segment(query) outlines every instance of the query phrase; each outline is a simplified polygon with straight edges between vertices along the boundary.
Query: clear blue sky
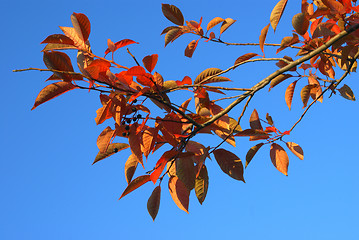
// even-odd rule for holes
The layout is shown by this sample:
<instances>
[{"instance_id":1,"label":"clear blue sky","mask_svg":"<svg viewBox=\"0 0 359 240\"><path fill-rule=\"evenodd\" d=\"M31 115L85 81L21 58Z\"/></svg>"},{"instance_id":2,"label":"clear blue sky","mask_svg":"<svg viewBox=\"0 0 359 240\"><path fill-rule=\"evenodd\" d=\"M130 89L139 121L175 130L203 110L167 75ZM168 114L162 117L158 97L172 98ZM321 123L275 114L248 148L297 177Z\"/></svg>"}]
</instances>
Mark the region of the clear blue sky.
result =
<instances>
[{"instance_id":1,"label":"clear blue sky","mask_svg":"<svg viewBox=\"0 0 359 240\"><path fill-rule=\"evenodd\" d=\"M337 95L313 107L303 121L285 140L299 143L305 151L305 160L301 161L290 153L289 177L277 172L270 161L268 148L263 148L255 157L245 173L246 184L234 180L222 173L215 161L207 161L210 180L208 195L202 207L192 192L190 199L189 215L177 208L163 184L161 207L154 223L147 212L146 203L154 187L149 184L117 201L126 186L123 167L130 151L124 151L95 165L91 165L98 151L96 144L97 135L108 125L96 126L94 119L100 104L97 92L73 91L30 111L38 92L48 84L44 82L50 73L31 72L12 73L13 69L32 67L44 68L40 42L51 34L60 33L58 26L71 26L70 15L74 12L82 12L88 16L92 25L90 39L93 51L100 55L106 50L108 37L114 42L128 37L141 44L129 47L139 60L150 54L159 53L159 61L156 70L162 74L166 80L181 80L186 74L193 79L203 70L210 67L227 68L242 54L250 52L260 53L259 47L227 47L212 43L201 42L192 59L183 57L185 46L192 40L192 36L184 36L164 48L164 36L160 36L161 31L172 24L161 14L161 3L174 4L180 8L186 20L198 20L203 15L204 26L214 17L232 18L238 21L222 35L223 40L234 42L258 42L260 31L269 21L270 12L278 0L262 1L145 1L37 1L4 1L0 17L2 57L1 64L1 105L0 130L1 134L0 201L0 240L113 239L195 239L299 239L341 239L350 240L359 239L358 219L359 209L358 146L356 125L358 121L358 103L346 100ZM247 128L250 113L255 107L263 119L268 111L280 130L288 130L301 114L302 106L298 88L295 94L292 112L287 109L284 99L284 92L289 82L280 85L269 93L265 90L252 101L242 123L243 128ZM273 63L260 63L237 69L226 76L234 80L231 86L248 87L276 69ZM275 36L271 28L266 42L279 42L282 37L291 35L291 16L300 12L300 1L290 1ZM248 149L256 143L240 140L236 147L226 146L244 160ZM359 92L358 75L354 74L345 81L355 92ZM116 55L118 63L133 64L131 59L123 50ZM218 138L210 138L203 143L212 146L218 143ZM273 56L273 49L266 48L266 56ZM241 107L233 110L234 116L240 115ZM155 155L148 160L152 165L159 156ZM278 56L293 55L288 49ZM178 98L178 104L187 99ZM140 168L138 174L144 174Z\"/></svg>"}]
</instances>

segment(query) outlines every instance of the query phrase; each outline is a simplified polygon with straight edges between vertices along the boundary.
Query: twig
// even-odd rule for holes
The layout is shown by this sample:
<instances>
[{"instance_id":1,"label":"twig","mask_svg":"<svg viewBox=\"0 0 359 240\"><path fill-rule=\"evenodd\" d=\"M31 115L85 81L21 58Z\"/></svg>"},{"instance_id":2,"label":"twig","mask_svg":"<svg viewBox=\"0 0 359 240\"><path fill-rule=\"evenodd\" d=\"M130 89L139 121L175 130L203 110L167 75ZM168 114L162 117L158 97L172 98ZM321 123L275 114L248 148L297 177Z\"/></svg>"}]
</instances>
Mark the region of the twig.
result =
<instances>
[{"instance_id":1,"label":"twig","mask_svg":"<svg viewBox=\"0 0 359 240\"><path fill-rule=\"evenodd\" d=\"M133 54L129 51L129 48L127 48L127 51L134 60L136 62L137 66L140 66L139 62L137 60Z\"/></svg>"}]
</instances>

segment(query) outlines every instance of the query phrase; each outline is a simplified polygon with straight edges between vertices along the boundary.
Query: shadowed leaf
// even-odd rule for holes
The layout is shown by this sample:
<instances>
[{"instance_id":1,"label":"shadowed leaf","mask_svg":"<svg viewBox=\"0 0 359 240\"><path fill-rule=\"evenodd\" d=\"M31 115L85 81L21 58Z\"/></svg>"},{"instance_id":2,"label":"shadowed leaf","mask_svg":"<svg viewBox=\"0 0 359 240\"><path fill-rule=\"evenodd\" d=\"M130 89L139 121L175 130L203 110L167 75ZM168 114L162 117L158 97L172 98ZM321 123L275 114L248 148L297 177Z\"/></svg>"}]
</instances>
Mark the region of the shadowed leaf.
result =
<instances>
[{"instance_id":1,"label":"shadowed leaf","mask_svg":"<svg viewBox=\"0 0 359 240\"><path fill-rule=\"evenodd\" d=\"M142 61L144 65L148 72L152 72L156 65L158 60L158 55L156 54L152 54L154 55L151 55L144 57Z\"/></svg>"},{"instance_id":2,"label":"shadowed leaf","mask_svg":"<svg viewBox=\"0 0 359 240\"><path fill-rule=\"evenodd\" d=\"M188 189L188 190L192 190L194 188L195 184L195 172L193 159L194 155L190 155L192 156L186 156L177 158L176 161L176 174L179 179L183 182Z\"/></svg>"},{"instance_id":3,"label":"shadowed leaf","mask_svg":"<svg viewBox=\"0 0 359 240\"><path fill-rule=\"evenodd\" d=\"M214 157L215 155L216 160L222 171L231 177L237 180L239 180L245 182L243 176L243 166L242 162L239 157L238 158L235 154L224 149L218 149L214 151L213 150Z\"/></svg>"},{"instance_id":4,"label":"shadowed leaf","mask_svg":"<svg viewBox=\"0 0 359 240\"><path fill-rule=\"evenodd\" d=\"M262 143L260 143L250 148L246 155L246 160L245 167L249 166L248 165L251 161L259 149L265 144Z\"/></svg>"},{"instance_id":5,"label":"shadowed leaf","mask_svg":"<svg viewBox=\"0 0 359 240\"><path fill-rule=\"evenodd\" d=\"M259 117L258 113L256 109L254 109L250 117L249 122L250 120L250 125L251 129L254 129L263 130L261 123L259 119Z\"/></svg>"},{"instance_id":6,"label":"shadowed leaf","mask_svg":"<svg viewBox=\"0 0 359 240\"><path fill-rule=\"evenodd\" d=\"M288 148L289 149L291 150L293 154L294 154L301 160L305 159L304 158L304 154L302 148L297 144L293 142L287 142L286 144Z\"/></svg>"},{"instance_id":7,"label":"shadowed leaf","mask_svg":"<svg viewBox=\"0 0 359 240\"><path fill-rule=\"evenodd\" d=\"M307 32L309 25L309 21L305 15L304 13L299 13L295 15L294 15L292 19L292 24L294 28L298 34L303 35Z\"/></svg>"},{"instance_id":8,"label":"shadowed leaf","mask_svg":"<svg viewBox=\"0 0 359 240\"><path fill-rule=\"evenodd\" d=\"M355 97L353 92L349 86L345 84L344 83L343 87L337 90L340 92L341 96L345 98L346 99L353 101L355 101Z\"/></svg>"},{"instance_id":9,"label":"shadowed leaf","mask_svg":"<svg viewBox=\"0 0 359 240\"><path fill-rule=\"evenodd\" d=\"M198 44L199 38L196 42L196 40L192 40L187 46L185 50L185 56L191 58Z\"/></svg>"},{"instance_id":10,"label":"shadowed leaf","mask_svg":"<svg viewBox=\"0 0 359 240\"><path fill-rule=\"evenodd\" d=\"M137 159L136 155L132 154L131 154L127 160L125 164L125 176L127 183L130 183L135 172L138 164L140 161Z\"/></svg>"},{"instance_id":11,"label":"shadowed leaf","mask_svg":"<svg viewBox=\"0 0 359 240\"><path fill-rule=\"evenodd\" d=\"M202 165L201 169L198 176L195 180L195 191L197 198L201 205L203 203L206 197L208 189L209 183L209 179L207 169L205 165Z\"/></svg>"},{"instance_id":12,"label":"shadowed leaf","mask_svg":"<svg viewBox=\"0 0 359 240\"><path fill-rule=\"evenodd\" d=\"M184 18L181 12L176 6L168 4L162 4L162 11L165 17L173 23L177 25L178 25L182 26L184 23Z\"/></svg>"},{"instance_id":13,"label":"shadowed leaf","mask_svg":"<svg viewBox=\"0 0 359 240\"><path fill-rule=\"evenodd\" d=\"M270 90L277 85L287 79L293 76L290 74L281 74L279 75L273 79L271 81L269 90Z\"/></svg>"},{"instance_id":14,"label":"shadowed leaf","mask_svg":"<svg viewBox=\"0 0 359 240\"><path fill-rule=\"evenodd\" d=\"M72 65L71 60L67 54L62 52L56 51L52 51L50 52L44 52L43 56L43 60L48 69L52 70L52 69L60 71L69 72L74 72ZM54 72L54 74L65 81L70 82L72 79L72 75L66 73Z\"/></svg>"},{"instance_id":15,"label":"shadowed leaf","mask_svg":"<svg viewBox=\"0 0 359 240\"><path fill-rule=\"evenodd\" d=\"M148 200L147 205L147 209L149 213L153 220L154 221L158 213L159 208L160 204L161 192L161 187L159 186L157 186L153 191L151 195Z\"/></svg>"},{"instance_id":16,"label":"shadowed leaf","mask_svg":"<svg viewBox=\"0 0 359 240\"><path fill-rule=\"evenodd\" d=\"M167 32L165 36L165 46L166 46L171 42L172 42L177 39L177 38L183 34L182 30L179 28L174 28L176 29L172 29Z\"/></svg>"}]
</instances>

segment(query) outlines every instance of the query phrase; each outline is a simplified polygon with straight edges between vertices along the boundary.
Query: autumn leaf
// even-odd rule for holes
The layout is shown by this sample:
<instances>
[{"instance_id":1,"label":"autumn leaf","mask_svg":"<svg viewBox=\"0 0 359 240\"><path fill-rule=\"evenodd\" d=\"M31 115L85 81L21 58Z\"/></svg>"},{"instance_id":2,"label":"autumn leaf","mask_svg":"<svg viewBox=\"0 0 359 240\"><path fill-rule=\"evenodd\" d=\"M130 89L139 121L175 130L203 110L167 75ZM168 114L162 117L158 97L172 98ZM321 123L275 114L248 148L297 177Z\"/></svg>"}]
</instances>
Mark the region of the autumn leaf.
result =
<instances>
[{"instance_id":1,"label":"autumn leaf","mask_svg":"<svg viewBox=\"0 0 359 240\"><path fill-rule=\"evenodd\" d=\"M301 160L305 159L304 158L304 154L302 148L297 144L293 142L287 142L286 145L287 146L289 150L291 150L293 154L294 154Z\"/></svg>"},{"instance_id":2,"label":"autumn leaf","mask_svg":"<svg viewBox=\"0 0 359 240\"><path fill-rule=\"evenodd\" d=\"M345 84L344 83L343 87L342 87L337 90L341 93L339 94L346 99L353 101L355 101L355 97L353 92L349 86Z\"/></svg>"},{"instance_id":3,"label":"autumn leaf","mask_svg":"<svg viewBox=\"0 0 359 240\"><path fill-rule=\"evenodd\" d=\"M176 175L184 184L188 189L188 190L192 190L194 188L195 184L195 175L194 163L193 158L194 160L194 155L189 155L191 156L180 157L176 159Z\"/></svg>"},{"instance_id":4,"label":"autumn leaf","mask_svg":"<svg viewBox=\"0 0 359 240\"><path fill-rule=\"evenodd\" d=\"M187 46L185 50L185 56L191 58L198 44L199 40L199 38L196 42L196 40L192 40Z\"/></svg>"},{"instance_id":5,"label":"autumn leaf","mask_svg":"<svg viewBox=\"0 0 359 240\"><path fill-rule=\"evenodd\" d=\"M295 81L288 86L285 92L285 100L287 105L290 111L291 109L292 101L293 97L296 84L298 80Z\"/></svg>"},{"instance_id":6,"label":"autumn leaf","mask_svg":"<svg viewBox=\"0 0 359 240\"><path fill-rule=\"evenodd\" d=\"M105 153L100 151L97 155L93 163L91 164L94 164L99 161L104 159L122 150L129 148L129 145L125 143L113 143L109 145Z\"/></svg>"},{"instance_id":7,"label":"autumn leaf","mask_svg":"<svg viewBox=\"0 0 359 240\"><path fill-rule=\"evenodd\" d=\"M40 43L42 44L46 43L61 44L70 45L74 45L74 44L73 40L72 40L65 35L61 34L55 34L48 36L45 40Z\"/></svg>"},{"instance_id":8,"label":"autumn leaf","mask_svg":"<svg viewBox=\"0 0 359 240\"><path fill-rule=\"evenodd\" d=\"M34 109L41 104L50 100L66 92L76 88L77 87L70 82L57 82L49 85L42 89L38 95L32 108L30 109L32 110Z\"/></svg>"},{"instance_id":9,"label":"autumn leaf","mask_svg":"<svg viewBox=\"0 0 359 240\"><path fill-rule=\"evenodd\" d=\"M280 0L273 9L271 13L270 20L271 25L275 33L278 24L280 20L285 8L288 1L289 0Z\"/></svg>"},{"instance_id":10,"label":"autumn leaf","mask_svg":"<svg viewBox=\"0 0 359 240\"><path fill-rule=\"evenodd\" d=\"M216 160L222 171L231 177L237 180L239 180L245 182L243 176L243 166L241 161L240 158L235 155L235 154L224 149L218 149L214 151L213 150L214 157L215 155Z\"/></svg>"},{"instance_id":11,"label":"autumn leaf","mask_svg":"<svg viewBox=\"0 0 359 240\"><path fill-rule=\"evenodd\" d=\"M323 101L322 89L319 82L315 77L311 76L309 76L308 79L308 83L313 86L310 91L310 95L313 100L317 99L320 95L320 99L319 97L318 101L321 102Z\"/></svg>"},{"instance_id":12,"label":"autumn leaf","mask_svg":"<svg viewBox=\"0 0 359 240\"><path fill-rule=\"evenodd\" d=\"M184 23L184 18L181 12L176 6L168 4L162 4L162 11L165 17L173 23L177 25L178 25L182 26Z\"/></svg>"},{"instance_id":13,"label":"autumn leaf","mask_svg":"<svg viewBox=\"0 0 359 240\"><path fill-rule=\"evenodd\" d=\"M260 148L264 145L264 143L260 143L250 148L246 155L246 160L245 167L249 166L248 165L251 161Z\"/></svg>"},{"instance_id":14,"label":"autumn leaf","mask_svg":"<svg viewBox=\"0 0 359 240\"><path fill-rule=\"evenodd\" d=\"M186 85L191 85L192 83L192 81L190 77L186 76L181 80L183 81L175 81L178 87L179 86L185 85L188 84Z\"/></svg>"},{"instance_id":15,"label":"autumn leaf","mask_svg":"<svg viewBox=\"0 0 359 240\"><path fill-rule=\"evenodd\" d=\"M74 45L78 50L82 50L86 51L90 48L89 47L80 37L76 31L75 28L69 27L60 27L60 28L67 37L71 39L74 43Z\"/></svg>"},{"instance_id":16,"label":"autumn leaf","mask_svg":"<svg viewBox=\"0 0 359 240\"><path fill-rule=\"evenodd\" d=\"M144 57L142 61L144 65L148 72L152 72L156 65L158 60L158 55L156 54L152 54L154 55L151 55Z\"/></svg>"},{"instance_id":17,"label":"autumn leaf","mask_svg":"<svg viewBox=\"0 0 359 240\"><path fill-rule=\"evenodd\" d=\"M112 99L110 99L103 105L104 106L100 108L96 111L97 117L96 115L95 121L97 125L101 124L107 119L111 118L113 116L110 113L110 109L112 105Z\"/></svg>"},{"instance_id":18,"label":"autumn leaf","mask_svg":"<svg viewBox=\"0 0 359 240\"><path fill-rule=\"evenodd\" d=\"M269 27L270 24L266 25L261 31L260 37L259 38L259 42L260 48L264 54L264 45L266 38Z\"/></svg>"},{"instance_id":19,"label":"autumn leaf","mask_svg":"<svg viewBox=\"0 0 359 240\"><path fill-rule=\"evenodd\" d=\"M256 109L254 109L250 117L249 122L250 120L250 125L251 129L254 129L263 130L263 128L259 119L259 117L258 113Z\"/></svg>"},{"instance_id":20,"label":"autumn leaf","mask_svg":"<svg viewBox=\"0 0 359 240\"><path fill-rule=\"evenodd\" d=\"M222 35L222 33L226 31L232 24L236 22L237 21L230 18L226 18L224 22L223 20L223 22L220 29L220 35Z\"/></svg>"},{"instance_id":21,"label":"autumn leaf","mask_svg":"<svg viewBox=\"0 0 359 240\"><path fill-rule=\"evenodd\" d=\"M149 154L154 147L155 143L155 138L157 134L158 130L154 128L148 128L143 131L142 140L142 147L144 155L147 158Z\"/></svg>"},{"instance_id":22,"label":"autumn leaf","mask_svg":"<svg viewBox=\"0 0 359 240\"><path fill-rule=\"evenodd\" d=\"M104 153L107 151L108 147L110 144L111 140L114 136L115 132L115 130L112 130L109 126L105 128L98 137L97 140L97 145L100 151L100 153Z\"/></svg>"},{"instance_id":23,"label":"autumn leaf","mask_svg":"<svg viewBox=\"0 0 359 240\"><path fill-rule=\"evenodd\" d=\"M157 180L163 171L166 166L167 162L173 158L178 152L174 150L168 150L170 151L166 151L157 162L153 172L151 173L150 177L151 181L155 184Z\"/></svg>"},{"instance_id":24,"label":"autumn leaf","mask_svg":"<svg viewBox=\"0 0 359 240\"><path fill-rule=\"evenodd\" d=\"M204 201L206 197L208 189L209 183L209 179L207 169L205 165L202 165L201 169L198 176L195 180L195 191L197 198L201 205Z\"/></svg>"},{"instance_id":25,"label":"autumn leaf","mask_svg":"<svg viewBox=\"0 0 359 240\"><path fill-rule=\"evenodd\" d=\"M135 156L137 155L131 154L127 160L125 164L125 176L127 183L130 183L135 172L138 164L141 161Z\"/></svg>"},{"instance_id":26,"label":"autumn leaf","mask_svg":"<svg viewBox=\"0 0 359 240\"><path fill-rule=\"evenodd\" d=\"M196 78L194 82L196 84L206 84L216 82L220 82L229 81L231 80L225 77L217 77L219 76L211 77L223 71L222 70L217 68L208 68L200 73Z\"/></svg>"},{"instance_id":27,"label":"autumn leaf","mask_svg":"<svg viewBox=\"0 0 359 240\"><path fill-rule=\"evenodd\" d=\"M208 31L212 28L220 23L226 21L222 18L220 17L216 17L210 21L207 25L207 31Z\"/></svg>"},{"instance_id":28,"label":"autumn leaf","mask_svg":"<svg viewBox=\"0 0 359 240\"><path fill-rule=\"evenodd\" d=\"M175 176L171 176L168 182L168 187L172 198L176 205L182 210L188 213L189 202L189 198L190 192L181 180L177 179L179 178Z\"/></svg>"},{"instance_id":29,"label":"autumn leaf","mask_svg":"<svg viewBox=\"0 0 359 240\"><path fill-rule=\"evenodd\" d=\"M171 42L172 42L177 39L177 38L183 34L182 30L179 28L175 28L170 30L166 33L165 38L165 46L166 46Z\"/></svg>"},{"instance_id":30,"label":"autumn leaf","mask_svg":"<svg viewBox=\"0 0 359 240\"><path fill-rule=\"evenodd\" d=\"M256 56L260 56L258 54L254 53L248 53L246 54L245 54L237 58L234 64L235 65L237 65L252 58Z\"/></svg>"},{"instance_id":31,"label":"autumn leaf","mask_svg":"<svg viewBox=\"0 0 359 240\"><path fill-rule=\"evenodd\" d=\"M130 39L124 39L115 43L115 48L111 51L110 50L108 47L105 52L105 58L106 56L109 52L115 52L117 49L118 51L118 49L131 44L138 44L138 42L136 42Z\"/></svg>"},{"instance_id":32,"label":"autumn leaf","mask_svg":"<svg viewBox=\"0 0 359 240\"><path fill-rule=\"evenodd\" d=\"M303 104L303 108L305 108L306 107L310 96L310 92L313 87L313 85L307 85L303 87L301 91L301 97Z\"/></svg>"},{"instance_id":33,"label":"autumn leaf","mask_svg":"<svg viewBox=\"0 0 359 240\"><path fill-rule=\"evenodd\" d=\"M128 185L122 194L119 199L120 199L128 194L141 186L150 181L150 175L143 175L136 178L128 184Z\"/></svg>"},{"instance_id":34,"label":"autumn leaf","mask_svg":"<svg viewBox=\"0 0 359 240\"><path fill-rule=\"evenodd\" d=\"M48 52L46 51L43 56L43 60L47 68L51 70L53 69L55 70L67 72L74 72L72 65L71 60L66 53L55 51ZM54 72L54 74L58 76L59 78L65 80L63 81L70 82L72 79L71 74L62 73L58 72Z\"/></svg>"},{"instance_id":35,"label":"autumn leaf","mask_svg":"<svg viewBox=\"0 0 359 240\"><path fill-rule=\"evenodd\" d=\"M86 15L81 13L73 13L71 16L71 20L74 28L77 34L82 41L85 42L87 41L90 34L91 28L90 22Z\"/></svg>"},{"instance_id":36,"label":"autumn leaf","mask_svg":"<svg viewBox=\"0 0 359 240\"><path fill-rule=\"evenodd\" d=\"M132 153L136 155L137 159L139 159L140 163L143 164L142 159L142 153L143 155L141 148L141 135L136 132L138 125L137 123L134 123L130 126L128 139L131 149Z\"/></svg>"},{"instance_id":37,"label":"autumn leaf","mask_svg":"<svg viewBox=\"0 0 359 240\"><path fill-rule=\"evenodd\" d=\"M288 175L287 171L288 172L289 159L287 154L283 148L279 145L275 143L272 143L271 146L270 153L270 157L273 164L277 169L279 171L287 176Z\"/></svg>"},{"instance_id":38,"label":"autumn leaf","mask_svg":"<svg viewBox=\"0 0 359 240\"><path fill-rule=\"evenodd\" d=\"M149 213L153 220L154 221L158 213L159 208L160 204L161 192L161 187L159 186L157 186L153 191L149 199L148 200L147 205L147 209Z\"/></svg>"},{"instance_id":39,"label":"autumn leaf","mask_svg":"<svg viewBox=\"0 0 359 240\"><path fill-rule=\"evenodd\" d=\"M309 21L305 14L303 13L299 13L295 15L294 15L292 19L292 24L297 33L301 35L304 35L307 31L309 27Z\"/></svg>"}]
</instances>

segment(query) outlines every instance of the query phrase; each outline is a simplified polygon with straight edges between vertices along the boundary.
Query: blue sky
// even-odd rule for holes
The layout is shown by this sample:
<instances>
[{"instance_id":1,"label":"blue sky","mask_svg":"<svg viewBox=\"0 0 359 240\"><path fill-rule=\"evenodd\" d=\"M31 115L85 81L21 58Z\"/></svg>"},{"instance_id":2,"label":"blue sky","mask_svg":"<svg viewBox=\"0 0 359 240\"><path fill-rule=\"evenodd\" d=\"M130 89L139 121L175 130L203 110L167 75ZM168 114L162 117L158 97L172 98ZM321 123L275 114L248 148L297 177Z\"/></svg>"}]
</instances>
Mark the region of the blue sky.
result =
<instances>
[{"instance_id":1,"label":"blue sky","mask_svg":"<svg viewBox=\"0 0 359 240\"><path fill-rule=\"evenodd\" d=\"M92 50L101 56L107 47L107 38L115 42L127 38L137 41L139 45L130 46L130 50L140 60L147 55L159 53L159 59L156 69L167 80L181 80L186 74L193 79L203 70L210 67L229 68L237 57L249 52L260 53L259 47L230 47L201 41L192 59L183 57L185 46L192 40L194 36L184 36L164 48L164 36L160 36L161 31L172 24L161 14L161 3L174 4L180 8L186 20L198 20L203 16L204 27L214 17L232 18L238 21L222 35L222 39L229 42L258 42L260 31L268 23L271 10L277 1L191 1L116 1L102 2L96 1L78 2L65 0L60 2L38 1L29 2L21 0L3 3L3 12L0 17L2 56L1 66L2 81L0 130L1 134L0 201L0 239L8 240L23 239L136 239L153 238L190 239L194 238L213 239L223 238L256 239L359 239L358 219L359 209L357 139L358 104L336 95L313 107L305 118L285 140L298 143L304 150L305 158L301 161L290 153L289 177L277 172L270 161L268 148L261 148L245 172L246 184L233 180L222 172L215 161L207 161L210 183L206 200L201 207L193 192L190 197L189 214L179 210L173 202L167 189L163 184L161 204L157 219L153 222L146 209L147 200L154 188L149 184L117 201L126 186L123 167L130 151L123 151L95 165L91 165L98 151L96 138L107 125L96 126L94 119L100 105L98 93L75 90L40 106L34 112L30 110L39 91L48 84L44 82L50 73L33 72L13 73L13 69L36 67L44 68L40 42L51 34L60 33L58 26L71 26L70 15L74 12L81 12L89 17L92 27L90 38ZM289 82L280 85L268 93L266 89L256 95L242 121L242 128L249 127L248 118L255 107L262 118L269 112L279 130L288 130L301 115L302 106L297 87L291 112L284 102L284 92ZM236 69L226 76L233 80L230 86L249 87L278 68L272 63L259 63ZM291 17L300 11L300 1L289 1L286 11L274 36L272 28L268 34L267 42L279 42L282 37L291 35ZM255 144L244 139L237 142L237 147L225 146L243 160L249 148ZM116 61L130 66L134 62L124 51L116 53ZM359 88L356 72L344 81L357 93ZM218 138L197 137L205 145L216 145ZM180 104L190 96L174 95ZM152 155L147 164L154 164L160 156ZM237 118L241 111L240 107L233 109L233 116ZM266 48L266 56L274 56L274 49ZM279 56L296 54L288 50L284 50ZM143 174L143 170L139 169L138 175Z\"/></svg>"}]
</instances>

